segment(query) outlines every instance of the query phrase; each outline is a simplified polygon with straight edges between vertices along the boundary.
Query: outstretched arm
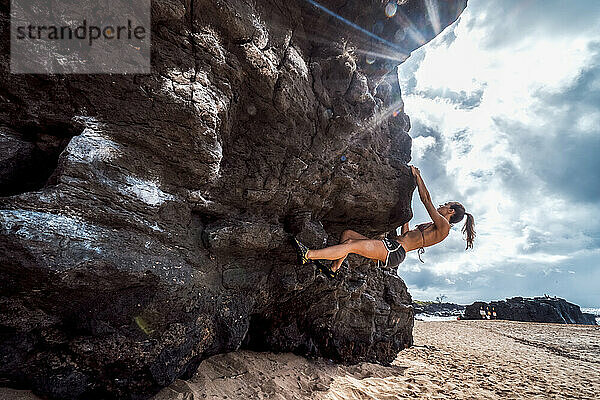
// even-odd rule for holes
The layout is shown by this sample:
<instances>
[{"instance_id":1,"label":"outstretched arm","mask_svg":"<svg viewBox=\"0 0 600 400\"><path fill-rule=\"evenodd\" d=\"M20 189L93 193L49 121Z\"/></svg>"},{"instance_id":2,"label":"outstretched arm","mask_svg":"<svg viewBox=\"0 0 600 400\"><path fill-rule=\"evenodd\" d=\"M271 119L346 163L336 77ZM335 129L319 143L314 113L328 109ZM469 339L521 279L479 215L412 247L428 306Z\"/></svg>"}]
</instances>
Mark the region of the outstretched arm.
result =
<instances>
[{"instance_id":1,"label":"outstretched arm","mask_svg":"<svg viewBox=\"0 0 600 400\"><path fill-rule=\"evenodd\" d=\"M446 230L450 228L449 222L442 215L438 213L432 202L431 197L420 175L419 169L411 165L412 172L415 177L420 197L420 198L432 220L436 227L441 230Z\"/></svg>"}]
</instances>

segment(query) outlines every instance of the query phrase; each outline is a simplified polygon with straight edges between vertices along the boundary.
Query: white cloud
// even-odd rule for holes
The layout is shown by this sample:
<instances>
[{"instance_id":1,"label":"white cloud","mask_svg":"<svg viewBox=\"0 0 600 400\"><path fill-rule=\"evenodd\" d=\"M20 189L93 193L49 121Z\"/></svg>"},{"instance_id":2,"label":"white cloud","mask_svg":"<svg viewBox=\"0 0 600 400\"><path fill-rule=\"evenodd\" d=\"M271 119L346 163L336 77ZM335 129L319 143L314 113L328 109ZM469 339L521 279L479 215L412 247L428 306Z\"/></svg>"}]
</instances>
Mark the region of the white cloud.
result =
<instances>
[{"instance_id":1,"label":"white cloud","mask_svg":"<svg viewBox=\"0 0 600 400\"><path fill-rule=\"evenodd\" d=\"M431 290L418 289L414 296L436 297L443 285L458 286L457 276L468 280L468 295L486 297L484 276L491 276L509 265L521 267L510 275L525 280L530 291L536 284L535 273L560 274L564 264L573 279L587 279L578 270L588 267L578 261L592 257L586 253L600 248L598 215L600 203L575 203L549 183L548 173L539 163L552 164L550 157L560 157L565 136L594 136L600 125L599 105L590 105L592 112L581 112L573 119L573 106L567 102L547 102L540 94L560 96L575 84L594 59L591 43L600 41L600 31L568 29L558 33L548 21L554 20L556 15L544 17L544 2L515 3L507 12L515 17L510 22L527 34L510 36L511 41L501 46L491 46L493 33L503 32L500 25L488 26L492 21L482 8L488 6L492 15L498 4L472 1L455 25L415 53L398 69L406 111L413 122L413 160L420 169L434 201L459 200L475 215L477 235L474 248L466 253L460 230L456 227L445 241L428 249L430 263L422 266L416 257L409 256L399 271L435 282ZM429 218L416 195L412 200L416 223ZM563 121L571 121L573 132L556 129ZM556 168L564 168L565 163L577 164L578 160L556 160ZM583 174L594 174L599 182L598 171L579 171ZM542 292L549 281L540 281L538 289ZM446 288L460 296L461 290ZM581 178L575 175L566 178L575 181ZM442 36L455 34L454 41ZM533 17L525 18L519 14L526 12ZM509 39L499 36L498 43ZM552 153L544 154L553 145Z\"/></svg>"},{"instance_id":2,"label":"white cloud","mask_svg":"<svg viewBox=\"0 0 600 400\"><path fill-rule=\"evenodd\" d=\"M413 157L418 158L422 158L425 152L430 148L435 145L436 141L434 137L429 136L425 137L424 136L420 136L413 139L412 144L412 151Z\"/></svg>"}]
</instances>

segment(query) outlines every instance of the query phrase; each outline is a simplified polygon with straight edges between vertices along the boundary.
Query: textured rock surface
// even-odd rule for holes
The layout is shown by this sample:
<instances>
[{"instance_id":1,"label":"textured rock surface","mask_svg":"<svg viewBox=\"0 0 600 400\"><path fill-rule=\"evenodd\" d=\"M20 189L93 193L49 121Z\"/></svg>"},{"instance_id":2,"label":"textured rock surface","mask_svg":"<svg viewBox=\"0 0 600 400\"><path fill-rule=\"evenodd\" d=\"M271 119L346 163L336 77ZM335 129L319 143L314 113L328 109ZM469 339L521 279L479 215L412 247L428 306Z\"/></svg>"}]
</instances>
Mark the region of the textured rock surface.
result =
<instances>
[{"instance_id":1,"label":"textured rock surface","mask_svg":"<svg viewBox=\"0 0 600 400\"><path fill-rule=\"evenodd\" d=\"M497 319L532 322L596 325L595 317L591 314L582 313L579 306L560 298L542 297L528 298L518 297L514 297L501 301L493 301L489 303L481 302L476 302L466 307L465 312L464 319L481 319L480 312L481 307L493 307L497 313Z\"/></svg>"},{"instance_id":2,"label":"textured rock surface","mask_svg":"<svg viewBox=\"0 0 600 400\"><path fill-rule=\"evenodd\" d=\"M164 0L152 2L152 75L10 75L8 1L1 1L0 106L0 385L28 388L52 398L146 398L177 378L190 376L202 358L240 348L280 350L331 358L340 362L392 362L398 350L412 343L413 309L405 284L395 273L351 256L352 269L331 283L311 266L298 267L288 237L296 233L312 247L335 243L342 229L350 228L367 235L388 231L411 218L410 202L414 186L407 164L410 159L409 117L404 113L394 66L457 18L467 0L409 1L399 7L395 18L384 17L385 1L322 1L322 5L385 39L373 39L306 1L189 1ZM429 17L427 4L434 5L435 18Z\"/></svg>"}]
</instances>

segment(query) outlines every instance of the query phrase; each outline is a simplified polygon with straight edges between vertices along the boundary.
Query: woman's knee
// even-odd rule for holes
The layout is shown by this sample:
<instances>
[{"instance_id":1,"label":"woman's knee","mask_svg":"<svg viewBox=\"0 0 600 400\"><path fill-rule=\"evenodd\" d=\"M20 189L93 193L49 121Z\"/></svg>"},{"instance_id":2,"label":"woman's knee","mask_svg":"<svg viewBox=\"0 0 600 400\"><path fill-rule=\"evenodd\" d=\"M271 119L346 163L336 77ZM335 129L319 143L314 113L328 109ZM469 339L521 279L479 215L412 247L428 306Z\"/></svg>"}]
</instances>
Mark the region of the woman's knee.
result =
<instances>
[{"instance_id":1,"label":"woman's knee","mask_svg":"<svg viewBox=\"0 0 600 400\"><path fill-rule=\"evenodd\" d=\"M340 241L342 242L348 239L358 240L362 240L367 239L369 238L355 231L348 229L347 229L342 232Z\"/></svg>"},{"instance_id":2,"label":"woman's knee","mask_svg":"<svg viewBox=\"0 0 600 400\"><path fill-rule=\"evenodd\" d=\"M341 236L341 240L342 242L349 239L352 235L354 232L354 231L347 229L343 231L342 230Z\"/></svg>"}]
</instances>

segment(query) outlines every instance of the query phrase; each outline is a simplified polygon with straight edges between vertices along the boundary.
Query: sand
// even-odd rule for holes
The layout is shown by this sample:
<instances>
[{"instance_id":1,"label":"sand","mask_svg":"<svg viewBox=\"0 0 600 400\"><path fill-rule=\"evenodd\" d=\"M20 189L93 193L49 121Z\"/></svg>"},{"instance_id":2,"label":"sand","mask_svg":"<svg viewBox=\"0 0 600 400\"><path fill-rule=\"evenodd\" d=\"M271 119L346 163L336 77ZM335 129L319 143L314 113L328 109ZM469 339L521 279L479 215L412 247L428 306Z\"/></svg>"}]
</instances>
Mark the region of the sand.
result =
<instances>
[{"instance_id":1,"label":"sand","mask_svg":"<svg viewBox=\"0 0 600 400\"><path fill-rule=\"evenodd\" d=\"M347 366L336 365L326 360L310 360L288 353L281 354L240 351L215 356L203 361L193 378L186 381L178 380L155 396L153 400L239 399L385 399L595 399L600 398L600 327L496 321L460 321L426 322L416 321L414 330L415 346L401 352L391 366L387 367L369 363ZM0 398L10 400L27 400L38 399L29 392L4 388L0 390Z\"/></svg>"},{"instance_id":2,"label":"sand","mask_svg":"<svg viewBox=\"0 0 600 400\"><path fill-rule=\"evenodd\" d=\"M416 346L400 353L390 368L366 362L355 366L339 366L323 360L311 361L289 354L275 354L240 351L214 357L203 362L194 378L187 382L181 381L160 393L154 400L186 399L185 393L195 393L190 399L308 399L397 399L410 398L433 399L553 399L600 399L600 327L494 321L471 321L425 322L416 321L414 333Z\"/></svg>"}]
</instances>

